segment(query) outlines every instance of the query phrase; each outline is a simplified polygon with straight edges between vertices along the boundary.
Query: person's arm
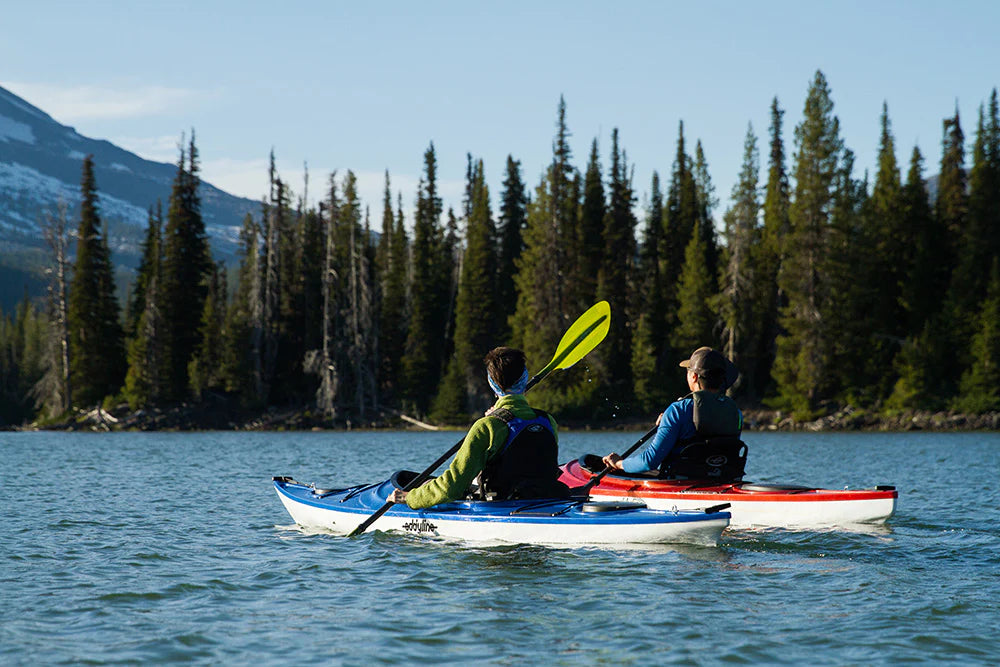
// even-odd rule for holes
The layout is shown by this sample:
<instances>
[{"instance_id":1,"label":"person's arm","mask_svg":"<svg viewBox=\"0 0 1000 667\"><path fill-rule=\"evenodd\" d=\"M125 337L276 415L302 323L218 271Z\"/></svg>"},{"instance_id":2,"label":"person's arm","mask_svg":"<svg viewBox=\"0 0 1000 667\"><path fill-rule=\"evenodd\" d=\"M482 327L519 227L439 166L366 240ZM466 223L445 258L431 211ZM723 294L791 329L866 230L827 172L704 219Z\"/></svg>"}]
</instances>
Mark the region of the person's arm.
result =
<instances>
[{"instance_id":1,"label":"person's arm","mask_svg":"<svg viewBox=\"0 0 1000 667\"><path fill-rule=\"evenodd\" d=\"M620 468L624 471L630 473L638 473L657 469L673 448L678 440L690 437L694 434L694 430L692 412L693 404L690 398L670 404L659 420L659 425L654 438L638 451L620 462Z\"/></svg>"},{"instance_id":2,"label":"person's arm","mask_svg":"<svg viewBox=\"0 0 1000 667\"><path fill-rule=\"evenodd\" d=\"M410 508L419 509L458 499L467 491L475 477L482 471L486 463L495 423L503 423L495 419L485 418L477 421L470 430L448 469L441 475L406 494L405 501Z\"/></svg>"}]
</instances>

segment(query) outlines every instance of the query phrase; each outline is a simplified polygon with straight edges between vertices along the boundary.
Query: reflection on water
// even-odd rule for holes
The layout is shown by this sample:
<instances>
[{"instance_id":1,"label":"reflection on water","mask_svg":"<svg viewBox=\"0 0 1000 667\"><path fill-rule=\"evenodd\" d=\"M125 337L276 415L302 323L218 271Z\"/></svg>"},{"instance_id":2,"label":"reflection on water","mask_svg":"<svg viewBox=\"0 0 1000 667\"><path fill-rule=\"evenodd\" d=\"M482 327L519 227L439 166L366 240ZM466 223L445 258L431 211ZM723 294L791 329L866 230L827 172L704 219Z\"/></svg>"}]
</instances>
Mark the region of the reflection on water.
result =
<instances>
[{"instance_id":1,"label":"reflection on water","mask_svg":"<svg viewBox=\"0 0 1000 667\"><path fill-rule=\"evenodd\" d=\"M893 529L892 525L885 523L881 524L863 523L845 523L834 526L825 526L811 527L807 529L764 527L753 527L727 528L724 535L736 537L752 534L764 534L799 533L812 534L835 533L852 533L861 535L884 536L892 535Z\"/></svg>"}]
</instances>

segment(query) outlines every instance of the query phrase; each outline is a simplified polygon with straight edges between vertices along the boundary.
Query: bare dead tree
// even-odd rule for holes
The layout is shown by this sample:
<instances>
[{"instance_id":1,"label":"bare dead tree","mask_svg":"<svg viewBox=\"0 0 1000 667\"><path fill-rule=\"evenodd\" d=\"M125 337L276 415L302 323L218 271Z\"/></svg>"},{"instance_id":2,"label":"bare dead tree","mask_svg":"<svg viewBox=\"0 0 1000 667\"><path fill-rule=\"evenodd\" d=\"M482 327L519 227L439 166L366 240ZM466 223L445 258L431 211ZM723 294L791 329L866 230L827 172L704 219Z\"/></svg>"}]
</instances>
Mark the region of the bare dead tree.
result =
<instances>
[{"instance_id":1,"label":"bare dead tree","mask_svg":"<svg viewBox=\"0 0 1000 667\"><path fill-rule=\"evenodd\" d=\"M350 219L349 249L350 265L349 288L349 298L351 341L351 349L350 356L354 363L355 387L355 401L359 418L364 419L365 415L365 394L362 379L363 375L364 355L363 344L360 325L360 299L359 278L360 264L356 238L356 224Z\"/></svg>"},{"instance_id":2,"label":"bare dead tree","mask_svg":"<svg viewBox=\"0 0 1000 667\"><path fill-rule=\"evenodd\" d=\"M317 407L331 420L336 417L336 399L339 386L339 375L334 359L334 352L335 319L338 308L335 298L335 287L340 278L336 270L336 225L339 207L336 192L335 172L330 178L330 215L326 223L324 268L322 280L322 299L323 303L322 328L322 346L318 361L311 362L312 370L320 375L320 385L316 394Z\"/></svg>"},{"instance_id":3,"label":"bare dead tree","mask_svg":"<svg viewBox=\"0 0 1000 667\"><path fill-rule=\"evenodd\" d=\"M46 269L49 279L47 290L48 294L49 323L53 333L46 342L45 359L46 372L31 392L37 403L35 407L53 409L57 412L66 412L72 405L72 390L70 376L70 360L68 314L68 290L70 266L68 253L71 236L67 204L60 199L56 215L46 212L42 225L43 236L51 252L52 264Z\"/></svg>"},{"instance_id":4,"label":"bare dead tree","mask_svg":"<svg viewBox=\"0 0 1000 667\"><path fill-rule=\"evenodd\" d=\"M376 270L377 263L374 258L369 215L366 209L366 222L364 232L365 242L363 248L361 274L362 278L360 300L362 308L361 328L365 332L366 366L364 378L373 411L377 413L380 407L379 382L378 372L381 356L379 342L381 338L379 313L381 312L381 282Z\"/></svg>"},{"instance_id":5,"label":"bare dead tree","mask_svg":"<svg viewBox=\"0 0 1000 667\"><path fill-rule=\"evenodd\" d=\"M283 185L279 179L275 179L272 167L272 203L266 211L265 224L265 250L266 264L263 285L263 299L262 332L263 332L261 398L266 400L276 368L278 345L280 278L280 250L279 246L283 212L282 209Z\"/></svg>"}]
</instances>

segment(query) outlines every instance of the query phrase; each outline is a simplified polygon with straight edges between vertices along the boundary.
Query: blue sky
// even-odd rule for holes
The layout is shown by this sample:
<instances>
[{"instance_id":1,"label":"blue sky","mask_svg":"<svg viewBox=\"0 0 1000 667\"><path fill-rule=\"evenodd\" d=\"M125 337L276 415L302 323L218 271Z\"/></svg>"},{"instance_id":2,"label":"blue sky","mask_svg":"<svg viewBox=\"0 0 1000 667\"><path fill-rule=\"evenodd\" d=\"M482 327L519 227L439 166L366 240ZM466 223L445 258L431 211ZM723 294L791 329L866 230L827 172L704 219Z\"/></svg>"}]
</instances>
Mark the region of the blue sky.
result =
<instances>
[{"instance_id":1,"label":"blue sky","mask_svg":"<svg viewBox=\"0 0 1000 667\"><path fill-rule=\"evenodd\" d=\"M700 138L720 203L715 218L721 219L740 169L748 122L754 125L765 171L770 100L776 96L785 113L784 135L789 161L807 90L817 68L827 76L845 144L856 153L857 174L875 169L881 107L887 101L903 175L914 144L924 152L927 176L938 171L942 119L959 106L967 139L973 139L978 108L1000 82L1000 1L685 2L623 1L388 2L224 1L129 2L36 0L5 5L0 33L0 84L87 136L109 140L150 159L174 162L181 134L195 128L205 179L235 194L258 198L266 191L267 157L273 147L281 176L301 195L304 163L309 164L311 201L317 200L332 170L354 170L375 221L380 219L384 170L411 210L425 147L435 142L442 193L448 205L459 207L467 153L483 159L495 211L508 153L522 162L523 179L533 189L550 159L559 96L565 97L575 165L584 170L591 141L597 138L606 174L612 129L617 127L635 175L634 186L641 204L655 169L665 182L671 170L680 120L691 150Z\"/></svg>"}]
</instances>

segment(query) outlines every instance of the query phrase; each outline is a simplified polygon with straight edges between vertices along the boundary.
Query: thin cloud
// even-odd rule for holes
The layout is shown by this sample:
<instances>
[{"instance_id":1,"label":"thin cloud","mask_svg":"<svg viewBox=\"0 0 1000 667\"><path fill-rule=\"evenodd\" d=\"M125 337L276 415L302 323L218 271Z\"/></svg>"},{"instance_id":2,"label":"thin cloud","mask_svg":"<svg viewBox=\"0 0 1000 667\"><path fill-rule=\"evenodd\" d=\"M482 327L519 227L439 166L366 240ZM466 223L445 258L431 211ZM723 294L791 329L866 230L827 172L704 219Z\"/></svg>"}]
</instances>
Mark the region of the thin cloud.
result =
<instances>
[{"instance_id":1,"label":"thin cloud","mask_svg":"<svg viewBox=\"0 0 1000 667\"><path fill-rule=\"evenodd\" d=\"M161 162L177 162L182 142L182 134L174 134L155 137L136 137L120 136L107 138L112 143L134 153L146 159Z\"/></svg>"},{"instance_id":2,"label":"thin cloud","mask_svg":"<svg viewBox=\"0 0 1000 667\"><path fill-rule=\"evenodd\" d=\"M244 160L224 158L203 161L201 165L201 176L203 180L231 194L254 199L260 199L267 194L269 160L264 158ZM358 194L363 206L369 206L372 225L378 227L381 223L385 172L355 171ZM393 209L398 205L397 197L401 193L407 228L412 226L412 211L419 183L418 176L390 173ZM300 197L305 187L303 164L279 159L276 163L276 169L279 176L290 188L294 197ZM329 196L329 180L331 168L309 166L309 206L314 206ZM445 208L452 206L459 215L457 206L464 191L464 183L459 181L439 181L439 192L445 201ZM347 170L340 167L337 171L338 192L342 186L342 179Z\"/></svg>"},{"instance_id":3,"label":"thin cloud","mask_svg":"<svg viewBox=\"0 0 1000 667\"><path fill-rule=\"evenodd\" d=\"M268 193L268 162L266 158L246 160L223 158L224 159L202 160L200 177L205 181L233 195L255 199L259 199Z\"/></svg>"},{"instance_id":4,"label":"thin cloud","mask_svg":"<svg viewBox=\"0 0 1000 667\"><path fill-rule=\"evenodd\" d=\"M86 85L80 86L62 86L44 83L7 82L3 85L33 105L42 109L61 122L75 122L89 120L123 119L158 115L183 109L191 105L194 100L205 98L202 91L164 86L115 87Z\"/></svg>"}]
</instances>

